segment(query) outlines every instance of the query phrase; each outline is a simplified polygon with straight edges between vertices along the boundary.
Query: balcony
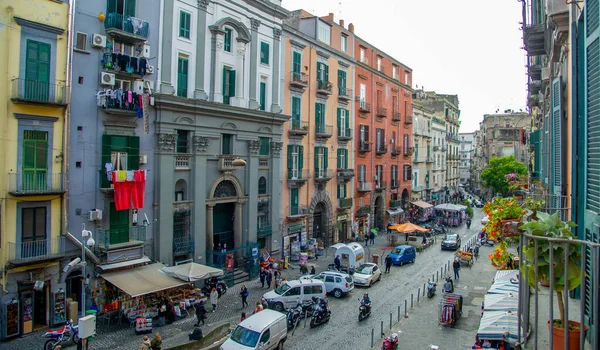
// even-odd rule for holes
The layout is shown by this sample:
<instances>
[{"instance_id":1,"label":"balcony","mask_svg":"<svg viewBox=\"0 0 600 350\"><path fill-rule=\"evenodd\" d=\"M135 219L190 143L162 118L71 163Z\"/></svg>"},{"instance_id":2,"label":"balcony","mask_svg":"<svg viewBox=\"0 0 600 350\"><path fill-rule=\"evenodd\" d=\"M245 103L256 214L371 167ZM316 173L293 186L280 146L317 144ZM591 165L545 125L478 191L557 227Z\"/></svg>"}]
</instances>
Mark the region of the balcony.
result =
<instances>
[{"instance_id":1,"label":"balcony","mask_svg":"<svg viewBox=\"0 0 600 350\"><path fill-rule=\"evenodd\" d=\"M338 168L337 171L337 175L338 181L341 180L347 181L353 178L354 176L354 169L348 169Z\"/></svg>"},{"instance_id":2,"label":"balcony","mask_svg":"<svg viewBox=\"0 0 600 350\"><path fill-rule=\"evenodd\" d=\"M390 208L400 208L402 205L402 201L400 200L390 200Z\"/></svg>"},{"instance_id":3,"label":"balcony","mask_svg":"<svg viewBox=\"0 0 600 350\"><path fill-rule=\"evenodd\" d=\"M381 181L376 181L376 190L379 191L385 190L387 187L387 182L383 180Z\"/></svg>"},{"instance_id":4,"label":"balcony","mask_svg":"<svg viewBox=\"0 0 600 350\"><path fill-rule=\"evenodd\" d=\"M348 128L342 127L343 128L338 127L338 141L347 141L352 139L353 135L353 130L352 128Z\"/></svg>"},{"instance_id":5,"label":"balcony","mask_svg":"<svg viewBox=\"0 0 600 350\"><path fill-rule=\"evenodd\" d=\"M296 72L292 71L289 85L296 88L305 89L308 85L308 79L306 74L300 72Z\"/></svg>"},{"instance_id":6,"label":"balcony","mask_svg":"<svg viewBox=\"0 0 600 350\"><path fill-rule=\"evenodd\" d=\"M376 146L376 153L377 155L381 155L387 153L388 149L388 146L385 144L380 144Z\"/></svg>"},{"instance_id":7,"label":"balcony","mask_svg":"<svg viewBox=\"0 0 600 350\"><path fill-rule=\"evenodd\" d=\"M434 147L433 145L433 151L439 151L440 150L440 146L439 145L435 145Z\"/></svg>"},{"instance_id":8,"label":"balcony","mask_svg":"<svg viewBox=\"0 0 600 350\"><path fill-rule=\"evenodd\" d=\"M424 163L425 161L425 157L420 157L416 156L413 161L413 163Z\"/></svg>"},{"instance_id":9,"label":"balcony","mask_svg":"<svg viewBox=\"0 0 600 350\"><path fill-rule=\"evenodd\" d=\"M104 21L106 33L114 37L120 41L128 43L136 44L147 40L149 33L149 26L148 22L135 18L112 12L108 12Z\"/></svg>"},{"instance_id":10,"label":"balcony","mask_svg":"<svg viewBox=\"0 0 600 350\"><path fill-rule=\"evenodd\" d=\"M405 149L404 155L405 157L412 156L414 153L414 147L408 147L406 148Z\"/></svg>"},{"instance_id":11,"label":"balcony","mask_svg":"<svg viewBox=\"0 0 600 350\"><path fill-rule=\"evenodd\" d=\"M419 192L424 190L424 185L415 185L417 186L413 186L412 189L413 192Z\"/></svg>"},{"instance_id":12,"label":"balcony","mask_svg":"<svg viewBox=\"0 0 600 350\"><path fill-rule=\"evenodd\" d=\"M143 245L146 240L146 226L132 226L132 227L105 229L97 229L98 237L96 243L99 249L112 250L137 245Z\"/></svg>"},{"instance_id":13,"label":"balcony","mask_svg":"<svg viewBox=\"0 0 600 350\"><path fill-rule=\"evenodd\" d=\"M341 102L347 102L351 100L353 95L353 90L342 86L339 86L338 89L338 100Z\"/></svg>"},{"instance_id":14,"label":"balcony","mask_svg":"<svg viewBox=\"0 0 600 350\"><path fill-rule=\"evenodd\" d=\"M396 122L400 122L401 121L401 117L400 112L393 111L392 114L392 121Z\"/></svg>"},{"instance_id":15,"label":"balcony","mask_svg":"<svg viewBox=\"0 0 600 350\"><path fill-rule=\"evenodd\" d=\"M273 232L272 230L272 226L269 221L265 221L263 222L259 222L257 225L257 238L263 238L269 236L271 236Z\"/></svg>"},{"instance_id":16,"label":"balcony","mask_svg":"<svg viewBox=\"0 0 600 350\"><path fill-rule=\"evenodd\" d=\"M310 175L308 169L288 169L288 183L289 187L298 187L303 185L310 177Z\"/></svg>"},{"instance_id":17,"label":"balcony","mask_svg":"<svg viewBox=\"0 0 600 350\"><path fill-rule=\"evenodd\" d=\"M338 210L343 210L351 208L353 204L353 198L341 198L339 199L338 200Z\"/></svg>"},{"instance_id":18,"label":"balcony","mask_svg":"<svg viewBox=\"0 0 600 350\"><path fill-rule=\"evenodd\" d=\"M416 136L427 137L431 138L430 131L424 129L418 128L420 129L413 129L413 134Z\"/></svg>"},{"instance_id":19,"label":"balcony","mask_svg":"<svg viewBox=\"0 0 600 350\"><path fill-rule=\"evenodd\" d=\"M371 111L371 107L370 103L365 102L367 101L362 100L360 101L359 102L359 112L366 113L370 113Z\"/></svg>"},{"instance_id":20,"label":"balcony","mask_svg":"<svg viewBox=\"0 0 600 350\"><path fill-rule=\"evenodd\" d=\"M113 55L109 52L105 52L102 59L100 63L102 70L109 73L115 74L117 78L123 78L123 80L138 80L143 78L145 76L138 69L137 61L142 57L131 56L126 54L121 54L122 59L126 66L126 68L122 69L117 61L113 61ZM130 62L133 60L134 65L130 65ZM148 73L146 70L146 74Z\"/></svg>"},{"instance_id":21,"label":"balcony","mask_svg":"<svg viewBox=\"0 0 600 350\"><path fill-rule=\"evenodd\" d=\"M218 166L218 170L222 172L230 172L238 169L242 167L240 167L233 164L235 160L239 158L240 157L229 155L220 155L219 157Z\"/></svg>"},{"instance_id":22,"label":"balcony","mask_svg":"<svg viewBox=\"0 0 600 350\"><path fill-rule=\"evenodd\" d=\"M298 205L296 206L289 206L288 217L289 220L298 219L307 216L309 212L307 206L305 205Z\"/></svg>"},{"instance_id":23,"label":"balcony","mask_svg":"<svg viewBox=\"0 0 600 350\"><path fill-rule=\"evenodd\" d=\"M397 188L399 187L399 183L398 179L391 179L390 183L390 187L393 189Z\"/></svg>"},{"instance_id":24,"label":"balcony","mask_svg":"<svg viewBox=\"0 0 600 350\"><path fill-rule=\"evenodd\" d=\"M265 156L261 157L259 157L258 162L258 166L259 170L268 170L269 168L269 158Z\"/></svg>"},{"instance_id":25,"label":"balcony","mask_svg":"<svg viewBox=\"0 0 600 350\"><path fill-rule=\"evenodd\" d=\"M371 182L359 181L358 184L357 192L368 192L372 191L372 184Z\"/></svg>"},{"instance_id":26,"label":"balcony","mask_svg":"<svg viewBox=\"0 0 600 350\"><path fill-rule=\"evenodd\" d=\"M441 147L441 151L445 152L446 150L447 152L447 145L442 145Z\"/></svg>"},{"instance_id":27,"label":"balcony","mask_svg":"<svg viewBox=\"0 0 600 350\"><path fill-rule=\"evenodd\" d=\"M367 141L362 141L364 142L359 142L358 152L371 152L371 142Z\"/></svg>"},{"instance_id":28,"label":"balcony","mask_svg":"<svg viewBox=\"0 0 600 350\"><path fill-rule=\"evenodd\" d=\"M188 154L183 154L185 155L180 154L175 156L175 170L190 170L190 157L192 157Z\"/></svg>"},{"instance_id":29,"label":"balcony","mask_svg":"<svg viewBox=\"0 0 600 350\"><path fill-rule=\"evenodd\" d=\"M42 173L25 172L25 173L8 173L9 187L9 193L14 196L30 196L53 195L65 193L65 175L61 173L50 174Z\"/></svg>"},{"instance_id":30,"label":"balcony","mask_svg":"<svg viewBox=\"0 0 600 350\"><path fill-rule=\"evenodd\" d=\"M16 243L12 242L8 242L8 262L13 265L22 265L40 262L50 260L57 260L63 257L65 252L65 237L58 237L56 238Z\"/></svg>"},{"instance_id":31,"label":"balcony","mask_svg":"<svg viewBox=\"0 0 600 350\"><path fill-rule=\"evenodd\" d=\"M332 84L328 81L317 80L317 94L325 95L327 96L332 94Z\"/></svg>"},{"instance_id":32,"label":"balcony","mask_svg":"<svg viewBox=\"0 0 600 350\"><path fill-rule=\"evenodd\" d=\"M536 56L548 54L547 46L546 29L546 24L535 24L537 25L528 26L524 27L525 50L526 50L529 56Z\"/></svg>"},{"instance_id":33,"label":"balcony","mask_svg":"<svg viewBox=\"0 0 600 350\"><path fill-rule=\"evenodd\" d=\"M315 136L316 138L327 139L331 138L333 134L333 126L331 125L316 125L315 132Z\"/></svg>"},{"instance_id":34,"label":"balcony","mask_svg":"<svg viewBox=\"0 0 600 350\"><path fill-rule=\"evenodd\" d=\"M428 156L427 158L426 156L425 162L428 163L433 163L434 161L433 157L432 156Z\"/></svg>"},{"instance_id":35,"label":"balcony","mask_svg":"<svg viewBox=\"0 0 600 350\"><path fill-rule=\"evenodd\" d=\"M16 78L12 80L11 101L16 104L28 104L59 108L67 106L67 98L66 85L63 83L52 83L33 80L28 80Z\"/></svg>"},{"instance_id":36,"label":"balcony","mask_svg":"<svg viewBox=\"0 0 600 350\"><path fill-rule=\"evenodd\" d=\"M185 236L181 237L174 237L173 242L173 256L180 256L190 254L194 252L194 239L190 236Z\"/></svg>"},{"instance_id":37,"label":"balcony","mask_svg":"<svg viewBox=\"0 0 600 350\"><path fill-rule=\"evenodd\" d=\"M316 182L321 183L326 182L330 180L335 176L336 176L335 171L332 169L315 169L314 174L315 183Z\"/></svg>"},{"instance_id":38,"label":"balcony","mask_svg":"<svg viewBox=\"0 0 600 350\"><path fill-rule=\"evenodd\" d=\"M290 122L290 127L289 132L288 132L290 136L303 136L308 134L309 132L309 122L292 119Z\"/></svg>"},{"instance_id":39,"label":"balcony","mask_svg":"<svg viewBox=\"0 0 600 350\"><path fill-rule=\"evenodd\" d=\"M402 149L401 146L393 146L392 144L391 149L391 155L393 156L397 156L401 154L402 153Z\"/></svg>"},{"instance_id":40,"label":"balcony","mask_svg":"<svg viewBox=\"0 0 600 350\"><path fill-rule=\"evenodd\" d=\"M378 106L377 109L376 116L379 117L387 117L387 108Z\"/></svg>"},{"instance_id":41,"label":"balcony","mask_svg":"<svg viewBox=\"0 0 600 350\"><path fill-rule=\"evenodd\" d=\"M406 116L405 119L404 123L407 124L413 124L413 117L411 116Z\"/></svg>"}]
</instances>

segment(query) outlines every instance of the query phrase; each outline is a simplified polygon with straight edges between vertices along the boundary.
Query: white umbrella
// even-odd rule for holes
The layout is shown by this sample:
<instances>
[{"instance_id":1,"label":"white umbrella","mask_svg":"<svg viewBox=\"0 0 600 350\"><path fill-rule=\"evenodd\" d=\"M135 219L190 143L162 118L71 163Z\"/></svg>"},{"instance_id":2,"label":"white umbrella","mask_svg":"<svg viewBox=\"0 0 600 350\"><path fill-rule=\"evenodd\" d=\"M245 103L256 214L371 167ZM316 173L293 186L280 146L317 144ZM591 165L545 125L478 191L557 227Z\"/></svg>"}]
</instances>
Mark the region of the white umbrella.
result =
<instances>
[{"instance_id":1,"label":"white umbrella","mask_svg":"<svg viewBox=\"0 0 600 350\"><path fill-rule=\"evenodd\" d=\"M494 278L494 284L495 282L504 281L512 281L510 280L518 281L519 271L519 270L514 269L516 270L498 270Z\"/></svg>"},{"instance_id":2,"label":"white umbrella","mask_svg":"<svg viewBox=\"0 0 600 350\"><path fill-rule=\"evenodd\" d=\"M183 281L192 282L212 277L215 277L223 275L223 271L219 269L196 263L191 262L183 264L169 267L163 267L162 270L165 273L170 276L175 277Z\"/></svg>"},{"instance_id":3,"label":"white umbrella","mask_svg":"<svg viewBox=\"0 0 600 350\"><path fill-rule=\"evenodd\" d=\"M484 311L512 311L516 312L518 308L518 295L511 293L505 294L488 294L484 296Z\"/></svg>"},{"instance_id":4,"label":"white umbrella","mask_svg":"<svg viewBox=\"0 0 600 350\"><path fill-rule=\"evenodd\" d=\"M514 284L509 281L503 280L499 281L496 281L490 288L487 292L489 294L503 294L512 293L517 294L519 291L519 284Z\"/></svg>"},{"instance_id":5,"label":"white umbrella","mask_svg":"<svg viewBox=\"0 0 600 350\"><path fill-rule=\"evenodd\" d=\"M466 209L466 207L452 204L450 203L443 203L445 204L440 204L436 206L435 207L436 210L440 210L453 212L457 212L464 208Z\"/></svg>"}]
</instances>

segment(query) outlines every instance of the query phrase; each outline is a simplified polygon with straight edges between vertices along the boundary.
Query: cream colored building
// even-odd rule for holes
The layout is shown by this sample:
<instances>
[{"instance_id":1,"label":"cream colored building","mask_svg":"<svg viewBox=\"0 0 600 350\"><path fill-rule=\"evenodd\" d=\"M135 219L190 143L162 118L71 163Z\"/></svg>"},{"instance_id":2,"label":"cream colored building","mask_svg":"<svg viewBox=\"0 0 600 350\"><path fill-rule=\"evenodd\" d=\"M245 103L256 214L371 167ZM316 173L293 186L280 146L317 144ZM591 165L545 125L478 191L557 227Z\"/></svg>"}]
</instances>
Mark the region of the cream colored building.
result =
<instances>
[{"instance_id":1,"label":"cream colored building","mask_svg":"<svg viewBox=\"0 0 600 350\"><path fill-rule=\"evenodd\" d=\"M413 142L415 149L413 160L412 173L413 171L411 198L413 200L431 200L431 196L434 185L432 177L432 173L434 161L434 156L432 134L432 123L433 111L414 101L412 105L413 113Z\"/></svg>"}]
</instances>

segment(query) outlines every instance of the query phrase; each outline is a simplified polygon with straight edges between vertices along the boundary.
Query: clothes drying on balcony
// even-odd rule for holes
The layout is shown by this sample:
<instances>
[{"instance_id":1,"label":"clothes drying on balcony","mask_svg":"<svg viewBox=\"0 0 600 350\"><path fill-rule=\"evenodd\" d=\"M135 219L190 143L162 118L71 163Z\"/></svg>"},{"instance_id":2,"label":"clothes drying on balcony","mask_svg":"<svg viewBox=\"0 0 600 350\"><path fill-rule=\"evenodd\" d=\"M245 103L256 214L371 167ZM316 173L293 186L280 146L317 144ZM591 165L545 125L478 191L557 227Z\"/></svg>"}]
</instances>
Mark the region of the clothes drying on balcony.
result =
<instances>
[{"instance_id":1,"label":"clothes drying on balcony","mask_svg":"<svg viewBox=\"0 0 600 350\"><path fill-rule=\"evenodd\" d=\"M145 22L144 20L134 17L128 17L127 19L129 20L133 28L133 32L137 35L138 31L142 28Z\"/></svg>"},{"instance_id":2,"label":"clothes drying on balcony","mask_svg":"<svg viewBox=\"0 0 600 350\"><path fill-rule=\"evenodd\" d=\"M123 72L133 74L138 74L144 76L147 72L148 62L146 58L142 57L135 57L117 52L108 52L103 54L103 58L101 63L103 68L109 70L113 70L119 72Z\"/></svg>"},{"instance_id":3,"label":"clothes drying on balcony","mask_svg":"<svg viewBox=\"0 0 600 350\"><path fill-rule=\"evenodd\" d=\"M136 115L140 119L144 117L143 102L144 99L148 99L151 97L147 94L139 94L133 91L120 89L109 89L96 93L97 106L108 109L117 109L135 111Z\"/></svg>"},{"instance_id":4,"label":"clothes drying on balcony","mask_svg":"<svg viewBox=\"0 0 600 350\"><path fill-rule=\"evenodd\" d=\"M122 170L106 172L112 182L114 189L114 200L116 210L127 210L131 208L139 209L144 207L144 193L147 175L145 170L132 170L130 171ZM113 168L111 163L105 163L105 169Z\"/></svg>"}]
</instances>

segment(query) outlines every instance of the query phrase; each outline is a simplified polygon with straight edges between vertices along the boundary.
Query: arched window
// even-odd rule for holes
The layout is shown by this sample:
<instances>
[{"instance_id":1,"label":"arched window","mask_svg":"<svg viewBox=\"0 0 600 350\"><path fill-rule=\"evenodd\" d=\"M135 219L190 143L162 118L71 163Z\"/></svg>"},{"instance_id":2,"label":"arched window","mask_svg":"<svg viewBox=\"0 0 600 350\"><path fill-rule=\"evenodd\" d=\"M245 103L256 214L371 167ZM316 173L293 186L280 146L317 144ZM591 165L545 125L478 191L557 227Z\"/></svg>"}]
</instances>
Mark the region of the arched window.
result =
<instances>
[{"instance_id":1,"label":"arched window","mask_svg":"<svg viewBox=\"0 0 600 350\"><path fill-rule=\"evenodd\" d=\"M258 183L258 193L261 194L266 194L267 192L267 182L265 177L260 177Z\"/></svg>"},{"instance_id":2,"label":"arched window","mask_svg":"<svg viewBox=\"0 0 600 350\"><path fill-rule=\"evenodd\" d=\"M186 199L186 189L187 185L185 180L181 179L176 182L175 187L175 201L185 201Z\"/></svg>"}]
</instances>

